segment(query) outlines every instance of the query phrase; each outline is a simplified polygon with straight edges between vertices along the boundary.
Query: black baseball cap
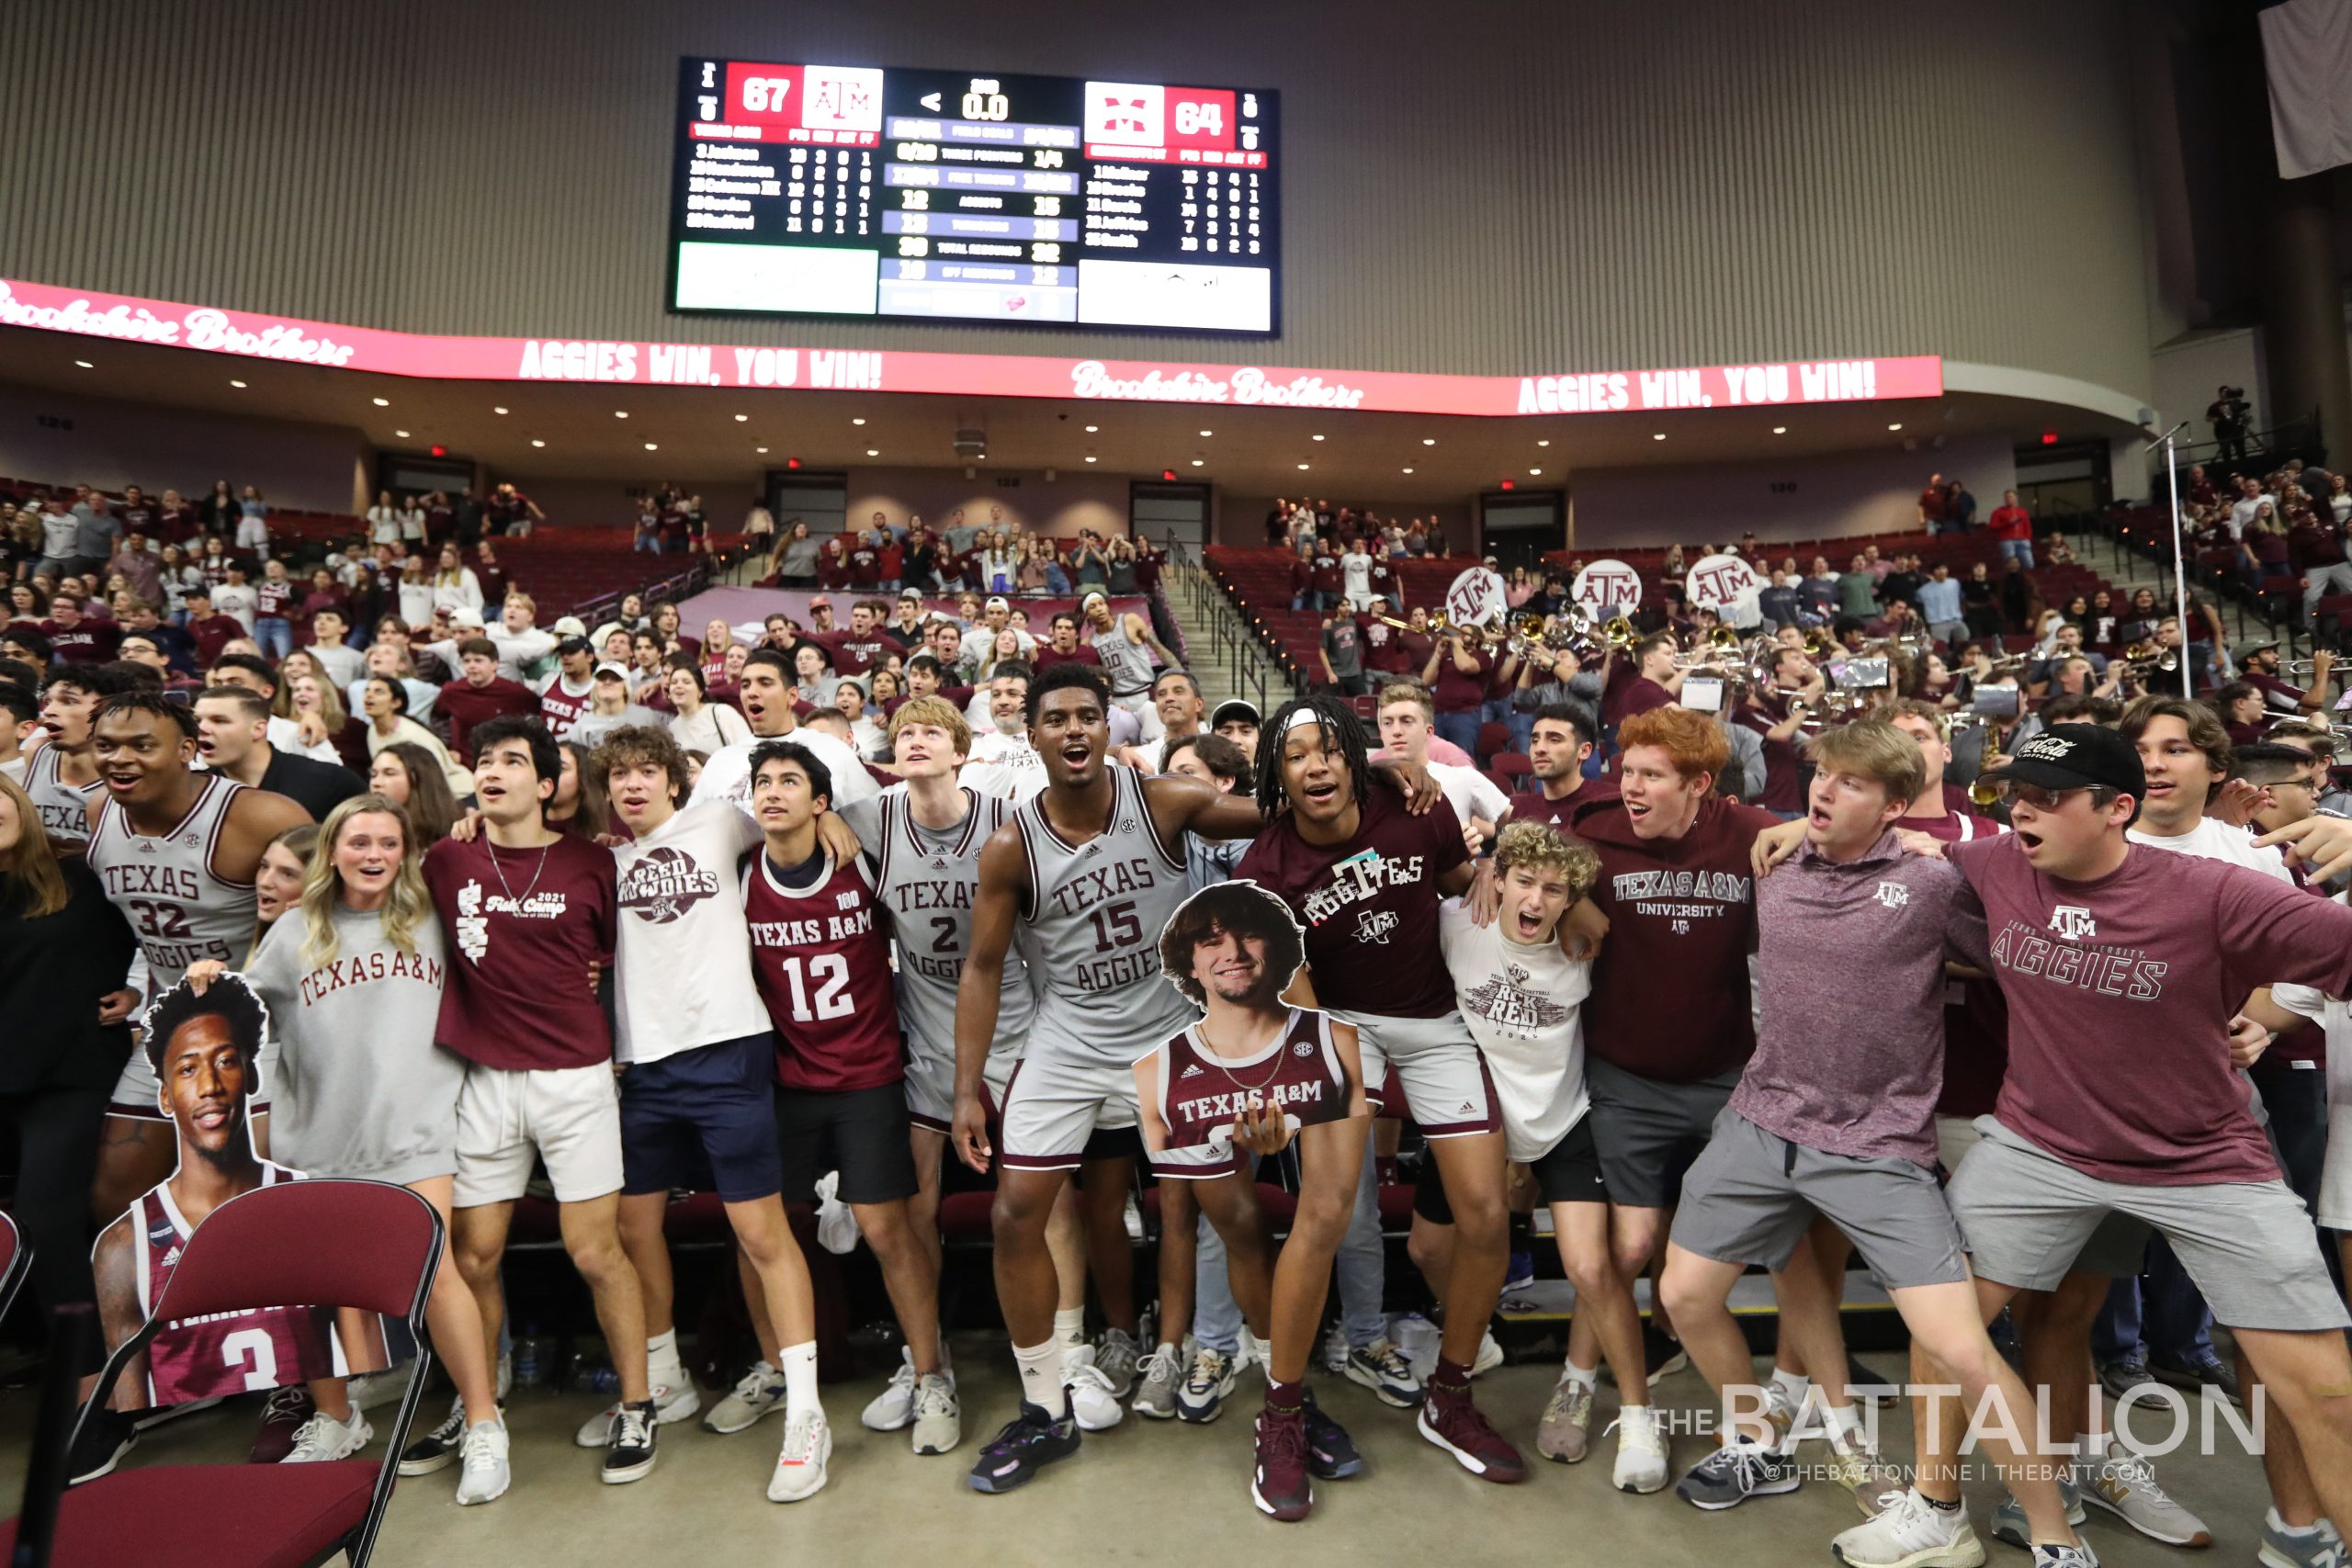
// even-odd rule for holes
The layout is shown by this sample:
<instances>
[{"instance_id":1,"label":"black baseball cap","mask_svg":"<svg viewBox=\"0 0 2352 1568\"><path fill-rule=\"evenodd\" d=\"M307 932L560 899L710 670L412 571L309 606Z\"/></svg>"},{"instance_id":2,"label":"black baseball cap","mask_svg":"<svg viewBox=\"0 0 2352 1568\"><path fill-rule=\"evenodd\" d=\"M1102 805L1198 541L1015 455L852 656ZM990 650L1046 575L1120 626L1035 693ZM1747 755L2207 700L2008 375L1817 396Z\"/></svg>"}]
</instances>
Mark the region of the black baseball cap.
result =
<instances>
[{"instance_id":1,"label":"black baseball cap","mask_svg":"<svg viewBox=\"0 0 2352 1568\"><path fill-rule=\"evenodd\" d=\"M555 650L559 655L583 654L593 654L595 650L594 646L586 637L568 637L558 642Z\"/></svg>"},{"instance_id":2,"label":"black baseball cap","mask_svg":"<svg viewBox=\"0 0 2352 1568\"><path fill-rule=\"evenodd\" d=\"M2006 766L1984 773L1986 779L2007 779L2054 791L2104 785L2143 800L2147 784L2136 747L2118 731L2089 723L2063 723L2023 743Z\"/></svg>"}]
</instances>

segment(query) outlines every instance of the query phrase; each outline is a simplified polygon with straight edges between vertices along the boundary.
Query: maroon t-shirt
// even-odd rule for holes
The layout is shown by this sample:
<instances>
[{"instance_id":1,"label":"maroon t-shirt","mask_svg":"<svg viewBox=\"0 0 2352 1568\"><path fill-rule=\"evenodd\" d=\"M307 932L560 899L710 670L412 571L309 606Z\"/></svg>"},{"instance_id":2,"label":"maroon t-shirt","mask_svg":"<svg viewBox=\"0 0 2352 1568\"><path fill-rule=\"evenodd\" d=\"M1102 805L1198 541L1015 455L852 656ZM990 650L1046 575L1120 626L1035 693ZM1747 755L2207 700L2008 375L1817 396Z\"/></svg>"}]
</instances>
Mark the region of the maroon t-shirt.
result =
<instances>
[{"instance_id":1,"label":"maroon t-shirt","mask_svg":"<svg viewBox=\"0 0 2352 1568\"><path fill-rule=\"evenodd\" d=\"M99 664L114 660L121 630L112 623L85 615L73 629L65 629L53 621L41 622L40 628L51 642L53 660L75 664Z\"/></svg>"},{"instance_id":2,"label":"maroon t-shirt","mask_svg":"<svg viewBox=\"0 0 2352 1568\"><path fill-rule=\"evenodd\" d=\"M2120 870L2088 882L2064 882L2034 870L2013 834L1950 846L1946 853L1975 886L1988 915L1994 968L2010 1007L2008 1068L1996 1111L2006 1127L2090 1177L2138 1185L2196 1185L2278 1180L2278 1168L2228 1055L2228 1021L2253 987L2281 982L2306 984L2335 996L2352 990L2352 910L2241 866L2132 844Z\"/></svg>"},{"instance_id":3,"label":"maroon t-shirt","mask_svg":"<svg viewBox=\"0 0 2352 1568\"><path fill-rule=\"evenodd\" d=\"M1074 663L1100 668L1102 661L1097 650L1082 641L1072 652L1065 653L1057 650L1048 644L1040 644L1034 662L1036 671L1040 674L1058 664Z\"/></svg>"},{"instance_id":4,"label":"maroon t-shirt","mask_svg":"<svg viewBox=\"0 0 2352 1568\"><path fill-rule=\"evenodd\" d=\"M1442 713L1476 712L1484 705L1495 663L1491 657L1480 651L1472 655L1477 668L1475 673L1461 671L1451 649L1440 653L1437 682L1431 695L1436 711Z\"/></svg>"},{"instance_id":5,"label":"maroon t-shirt","mask_svg":"<svg viewBox=\"0 0 2352 1568\"><path fill-rule=\"evenodd\" d=\"M215 615L200 620L191 619L185 627L197 649L198 667L209 671L229 641L247 635L242 624L232 616Z\"/></svg>"},{"instance_id":6,"label":"maroon t-shirt","mask_svg":"<svg viewBox=\"0 0 2352 1568\"><path fill-rule=\"evenodd\" d=\"M802 868L778 869L760 848L746 854L741 869L744 911L752 937L753 977L776 1031L775 1080L787 1089L837 1094L901 1082L905 1053L895 1000L887 922L877 921L872 886L862 859L810 875Z\"/></svg>"},{"instance_id":7,"label":"maroon t-shirt","mask_svg":"<svg viewBox=\"0 0 2352 1568\"><path fill-rule=\"evenodd\" d=\"M1937 1106L1938 1114L1972 1118L1994 1111L2007 1061L2007 1007L1997 982L1989 977L1966 979L1948 978L1946 982L1944 1083ZM1941 786L1945 815L1934 818L1905 817L1894 825L1899 829L1920 831L1946 844L1995 837L2006 830L2001 824L1971 809L1967 792L1949 783Z\"/></svg>"},{"instance_id":8,"label":"maroon t-shirt","mask_svg":"<svg viewBox=\"0 0 2352 1568\"><path fill-rule=\"evenodd\" d=\"M1786 698L1781 694L1761 692L1736 711L1735 720L1758 735L1766 770L1765 787L1749 804L1777 812L1789 813L1803 810L1804 803L1800 784L1800 759L1794 738L1775 740L1767 731L1787 719Z\"/></svg>"},{"instance_id":9,"label":"maroon t-shirt","mask_svg":"<svg viewBox=\"0 0 2352 1568\"><path fill-rule=\"evenodd\" d=\"M539 697L521 683L500 677L479 688L462 678L444 684L435 710L450 721L453 749L463 764L471 765L470 733L475 727L499 715L538 716L541 711Z\"/></svg>"},{"instance_id":10,"label":"maroon t-shirt","mask_svg":"<svg viewBox=\"0 0 2352 1568\"><path fill-rule=\"evenodd\" d=\"M1390 1017L1435 1018L1455 1010L1453 989L1439 953L1439 878L1468 860L1458 818L1443 808L1413 816L1396 790L1374 781L1366 785L1360 830L1350 842L1334 846L1311 845L1297 834L1295 815L1284 816L1259 834L1232 874L1235 879L1251 879L1284 898L1306 929L1306 953L1321 1006Z\"/></svg>"},{"instance_id":11,"label":"maroon t-shirt","mask_svg":"<svg viewBox=\"0 0 2352 1568\"><path fill-rule=\"evenodd\" d=\"M289 579L274 581L265 577L252 583L256 595L255 613L257 618L284 618L288 615L290 607L297 600L304 586Z\"/></svg>"},{"instance_id":12,"label":"maroon t-shirt","mask_svg":"<svg viewBox=\"0 0 2352 1568\"><path fill-rule=\"evenodd\" d=\"M609 850L568 835L540 850L495 850L484 836L469 844L445 839L424 855L423 873L449 939L450 964L435 1037L439 1043L485 1066L504 1069L571 1068L608 1063L613 1055L610 1024L589 983L591 965L609 963L614 945L616 909L615 858Z\"/></svg>"},{"instance_id":13,"label":"maroon t-shirt","mask_svg":"<svg viewBox=\"0 0 2352 1568\"><path fill-rule=\"evenodd\" d=\"M1601 796L1574 810L1574 830L1599 852L1602 870L1590 896L1611 922L1583 1013L1588 1048L1598 1056L1641 1077L1668 1082L1695 1082L1738 1070L1752 1054L1755 1043L1747 957L1756 948L1756 922L1749 852L1757 832L1779 824L1770 812L1709 797L1682 838L1642 840L1634 834L1621 797Z\"/></svg>"}]
</instances>

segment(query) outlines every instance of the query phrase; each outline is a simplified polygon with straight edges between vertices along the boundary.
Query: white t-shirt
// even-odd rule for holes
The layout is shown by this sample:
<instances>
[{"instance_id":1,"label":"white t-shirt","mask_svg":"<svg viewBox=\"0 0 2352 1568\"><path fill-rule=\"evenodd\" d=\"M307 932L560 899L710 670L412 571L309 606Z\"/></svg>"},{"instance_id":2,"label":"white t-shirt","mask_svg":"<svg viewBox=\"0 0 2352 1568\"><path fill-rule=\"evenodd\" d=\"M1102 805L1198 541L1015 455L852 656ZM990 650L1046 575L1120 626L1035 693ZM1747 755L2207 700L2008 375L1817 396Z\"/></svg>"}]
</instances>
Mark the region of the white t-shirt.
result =
<instances>
[{"instance_id":1,"label":"white t-shirt","mask_svg":"<svg viewBox=\"0 0 2352 1568\"><path fill-rule=\"evenodd\" d=\"M2278 848L2256 848L2250 830L2204 817L2189 833L2174 837L2154 836L2136 827L2126 830L2131 842L2244 866L2291 885L2293 880Z\"/></svg>"},{"instance_id":2,"label":"white t-shirt","mask_svg":"<svg viewBox=\"0 0 2352 1568\"><path fill-rule=\"evenodd\" d=\"M2329 1122L2317 1217L2319 1224L2335 1230L2352 1230L2352 1003L2330 998L2314 987L2283 983L2271 987L2272 999L2280 1007L2319 1023L2326 1040L2326 1092Z\"/></svg>"},{"instance_id":3,"label":"white t-shirt","mask_svg":"<svg viewBox=\"0 0 2352 1568\"><path fill-rule=\"evenodd\" d=\"M773 1026L755 983L737 869L741 854L763 842L761 829L748 816L721 799L689 804L657 829L614 850L617 863L618 911L615 988L616 1060L645 1064L702 1046L770 1032Z\"/></svg>"},{"instance_id":4,"label":"white t-shirt","mask_svg":"<svg viewBox=\"0 0 2352 1568\"><path fill-rule=\"evenodd\" d=\"M256 590L249 584L235 584L224 582L211 591L215 613L236 620L243 627L247 637L254 634L258 597Z\"/></svg>"},{"instance_id":5,"label":"white t-shirt","mask_svg":"<svg viewBox=\"0 0 2352 1568\"><path fill-rule=\"evenodd\" d=\"M1552 1151L1586 1113L1588 1105L1579 1005L1589 993L1591 964L1566 956L1555 941L1532 947L1508 938L1499 920L1480 928L1461 898L1451 898L1440 909L1441 943L1464 1021L1477 1042L1495 1085L1510 1160L1528 1163Z\"/></svg>"},{"instance_id":6,"label":"white t-shirt","mask_svg":"<svg viewBox=\"0 0 2352 1568\"><path fill-rule=\"evenodd\" d=\"M967 761L959 772L958 781L983 794L1022 804L1041 792L1047 782L1044 761L1024 734L1012 735L991 729L975 733Z\"/></svg>"},{"instance_id":7,"label":"white t-shirt","mask_svg":"<svg viewBox=\"0 0 2352 1568\"><path fill-rule=\"evenodd\" d=\"M706 761L689 804L699 805L718 797L733 802L748 822L751 818L750 756L763 739L784 739L801 745L825 765L831 778L831 809L841 816L865 846L876 846L878 817L876 807L882 789L848 745L831 734L799 725L786 736L752 739L730 744L711 754Z\"/></svg>"},{"instance_id":8,"label":"white t-shirt","mask_svg":"<svg viewBox=\"0 0 2352 1568\"><path fill-rule=\"evenodd\" d=\"M1474 815L1498 827L1510 810L1509 798L1476 768L1432 761L1424 764L1429 776L1437 784L1466 828Z\"/></svg>"},{"instance_id":9,"label":"white t-shirt","mask_svg":"<svg viewBox=\"0 0 2352 1568\"><path fill-rule=\"evenodd\" d=\"M1344 593L1351 603L1360 607L1374 601L1369 585L1369 571L1373 558L1358 549L1342 556L1340 562L1343 574Z\"/></svg>"}]
</instances>

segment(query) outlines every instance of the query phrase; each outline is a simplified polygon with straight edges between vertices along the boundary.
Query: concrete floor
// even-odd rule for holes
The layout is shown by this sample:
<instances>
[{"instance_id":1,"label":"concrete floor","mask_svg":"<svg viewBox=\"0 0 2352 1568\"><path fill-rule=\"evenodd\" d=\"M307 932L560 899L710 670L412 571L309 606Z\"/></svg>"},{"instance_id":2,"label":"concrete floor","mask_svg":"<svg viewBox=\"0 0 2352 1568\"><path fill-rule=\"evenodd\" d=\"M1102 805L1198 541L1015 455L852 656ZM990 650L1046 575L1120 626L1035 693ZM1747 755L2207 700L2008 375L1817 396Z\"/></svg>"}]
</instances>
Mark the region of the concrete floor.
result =
<instances>
[{"instance_id":1,"label":"concrete floor","mask_svg":"<svg viewBox=\"0 0 2352 1568\"><path fill-rule=\"evenodd\" d=\"M1129 1419L1018 1494L984 1498L963 1484L978 1447L1013 1410L1011 1358L990 1336L972 1335L956 1343L966 1422L964 1444L950 1456L915 1458L903 1436L866 1432L856 1415L880 1380L832 1385L824 1392L837 1438L827 1490L799 1506L769 1505L763 1493L782 1435L780 1416L734 1437L715 1437L692 1422L663 1427L658 1470L631 1486L600 1485L594 1453L574 1447L571 1433L595 1408L592 1395L519 1391L510 1404L515 1484L499 1503L461 1510L453 1502L456 1471L400 1484L374 1562L385 1568L619 1562L648 1568L700 1568L795 1549L820 1551L829 1568L967 1562L1218 1562L1272 1549L1319 1562L1446 1564L1472 1559L1685 1568L1767 1568L1828 1563L1828 1540L1860 1518L1849 1495L1825 1479L1721 1517L1699 1513L1667 1492L1643 1498L1616 1493L1608 1483L1613 1436L1577 1468L1534 1461L1532 1434L1556 1371L1547 1364L1503 1367L1479 1379L1479 1403L1536 1464L1528 1483L1505 1488L1473 1478L1414 1434L1411 1419L1335 1376L1316 1379L1325 1407L1349 1427L1370 1463L1356 1479L1317 1484L1315 1517L1294 1528L1261 1517L1248 1499L1250 1422L1262 1386L1253 1372L1217 1422L1205 1427ZM2266 1498L2257 1460L2235 1452L2223 1457L2175 1456L2158 1466L2164 1483L2212 1528L2215 1548L2195 1553L2159 1546L2097 1510L2085 1532L2105 1563L2253 1562ZM242 1460L258 1415L258 1399L188 1417L145 1433L130 1464ZM0 1496L18 1496L33 1398L20 1392L0 1403ZM1683 1372L1661 1383L1655 1399L1664 1411L1698 1411L1709 1403L1696 1374ZM1884 1451L1908 1458L1908 1410L1883 1412ZM1685 1435L1673 1447L1676 1473L1704 1455L1707 1441ZM1969 1492L1980 1533L1997 1492L1981 1480ZM1995 1564L2025 1557L1987 1539ZM1614 1411L1614 1391L1602 1386L1599 1421ZM1897 1356L1865 1357L1883 1371L1899 1371ZM424 1426L447 1407L429 1395Z\"/></svg>"}]
</instances>

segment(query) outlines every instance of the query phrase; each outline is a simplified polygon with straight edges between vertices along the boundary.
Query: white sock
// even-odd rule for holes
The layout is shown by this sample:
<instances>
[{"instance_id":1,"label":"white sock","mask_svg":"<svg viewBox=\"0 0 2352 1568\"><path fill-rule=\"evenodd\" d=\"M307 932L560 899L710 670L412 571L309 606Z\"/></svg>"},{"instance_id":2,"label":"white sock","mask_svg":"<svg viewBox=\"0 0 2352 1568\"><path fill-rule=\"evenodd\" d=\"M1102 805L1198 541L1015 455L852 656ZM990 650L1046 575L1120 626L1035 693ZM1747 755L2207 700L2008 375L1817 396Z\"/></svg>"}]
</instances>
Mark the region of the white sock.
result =
<instances>
[{"instance_id":1,"label":"white sock","mask_svg":"<svg viewBox=\"0 0 2352 1568\"><path fill-rule=\"evenodd\" d=\"M1564 1379L1587 1389L1597 1388L1598 1368L1587 1369L1578 1367L1571 1360L1564 1360L1563 1369ZM1621 1409L1630 1408L1621 1401Z\"/></svg>"},{"instance_id":2,"label":"white sock","mask_svg":"<svg viewBox=\"0 0 2352 1568\"><path fill-rule=\"evenodd\" d=\"M1860 1442L1861 1432L1861 1419L1856 1407L1850 1404L1831 1407L1826 1411L1833 1440L1843 1447L1850 1447Z\"/></svg>"},{"instance_id":3,"label":"white sock","mask_svg":"<svg viewBox=\"0 0 2352 1568\"><path fill-rule=\"evenodd\" d=\"M1068 1413L1066 1391L1062 1379L1062 1360L1066 1346L1057 1335L1041 1346L1013 1348L1024 1400L1044 1409L1052 1417L1057 1420Z\"/></svg>"},{"instance_id":4,"label":"white sock","mask_svg":"<svg viewBox=\"0 0 2352 1568\"><path fill-rule=\"evenodd\" d=\"M2079 1461L2094 1464L2108 1457L2109 1438L2106 1433L2083 1433L2076 1436L2075 1442L2077 1452L2076 1457Z\"/></svg>"},{"instance_id":5,"label":"white sock","mask_svg":"<svg viewBox=\"0 0 2352 1568\"><path fill-rule=\"evenodd\" d=\"M1772 1374L1771 1385L1782 1392L1792 1408L1802 1408L1812 1385L1811 1377L1788 1373L1776 1366Z\"/></svg>"},{"instance_id":6,"label":"white sock","mask_svg":"<svg viewBox=\"0 0 2352 1568\"><path fill-rule=\"evenodd\" d=\"M2323 1529L2325 1520L2304 1526L2287 1525L2274 1506L2266 1510L2265 1529L2272 1532L2300 1537L2316 1534Z\"/></svg>"},{"instance_id":7,"label":"white sock","mask_svg":"<svg viewBox=\"0 0 2352 1568\"><path fill-rule=\"evenodd\" d=\"M1055 1337L1057 1341L1068 1346L1085 1342L1084 1323L1084 1309L1082 1305L1075 1308L1057 1310L1054 1320Z\"/></svg>"},{"instance_id":8,"label":"white sock","mask_svg":"<svg viewBox=\"0 0 2352 1568\"><path fill-rule=\"evenodd\" d=\"M786 1386L786 1420L800 1414L822 1415L818 1385L818 1352L815 1340L783 1348L779 1358Z\"/></svg>"},{"instance_id":9,"label":"white sock","mask_svg":"<svg viewBox=\"0 0 2352 1568\"><path fill-rule=\"evenodd\" d=\"M673 1389L684 1386L683 1368L677 1344L677 1334L674 1327L660 1335L649 1337L647 1344L650 1382L657 1383L666 1383ZM678 1374L665 1377L665 1373Z\"/></svg>"}]
</instances>

